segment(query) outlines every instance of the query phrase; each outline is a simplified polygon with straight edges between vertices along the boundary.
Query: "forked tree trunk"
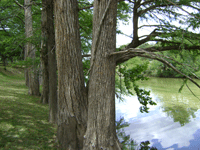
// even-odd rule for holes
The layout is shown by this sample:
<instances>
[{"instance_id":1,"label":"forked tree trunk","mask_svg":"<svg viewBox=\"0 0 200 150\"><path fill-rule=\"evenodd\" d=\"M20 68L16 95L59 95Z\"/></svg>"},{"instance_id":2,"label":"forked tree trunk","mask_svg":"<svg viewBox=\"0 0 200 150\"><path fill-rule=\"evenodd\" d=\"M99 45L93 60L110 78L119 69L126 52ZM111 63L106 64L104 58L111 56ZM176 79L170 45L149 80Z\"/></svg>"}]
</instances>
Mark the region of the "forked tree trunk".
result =
<instances>
[{"instance_id":1,"label":"forked tree trunk","mask_svg":"<svg viewBox=\"0 0 200 150\"><path fill-rule=\"evenodd\" d=\"M83 69L82 65L81 46L79 34L78 13L78 4L76 0L65 0L63 1L55 1L55 28L56 50L57 57L58 77L58 120L57 122L58 126L57 137L61 147L61 149L70 150L77 150L82 149L83 145L83 136L85 132L86 125L87 113L86 98L84 94L85 90L84 83Z\"/></svg>"},{"instance_id":2,"label":"forked tree trunk","mask_svg":"<svg viewBox=\"0 0 200 150\"><path fill-rule=\"evenodd\" d=\"M57 67L55 50L55 37L54 26L53 9L53 0L48 0L47 3L47 32L48 38L47 42L48 48L48 59L49 77L49 121L52 123L57 123L57 75L56 70L57 72Z\"/></svg>"},{"instance_id":3,"label":"forked tree trunk","mask_svg":"<svg viewBox=\"0 0 200 150\"><path fill-rule=\"evenodd\" d=\"M34 64L28 68L28 72L24 72L26 73L25 77L27 78L27 74L28 76L28 83L26 83L29 87L29 94L32 95L38 96L40 95L39 88L39 80L38 73L35 68ZM33 33L32 20L31 1L30 0L26 0L24 1L25 19L25 28L26 38L28 38L32 37ZM32 44L30 43L32 42L27 42L25 49L26 52L25 53L26 58L31 58L33 61L35 58L35 54L36 50Z\"/></svg>"},{"instance_id":4,"label":"forked tree trunk","mask_svg":"<svg viewBox=\"0 0 200 150\"><path fill-rule=\"evenodd\" d=\"M121 149L118 139L116 135L115 120L115 68L116 66L114 57L107 57L107 53L116 51L116 24L117 4L117 0L95 0L94 3L93 26L93 38L91 64L91 70L89 82L88 103L88 119L86 135L85 134L84 150L117 150Z\"/></svg>"},{"instance_id":5,"label":"forked tree trunk","mask_svg":"<svg viewBox=\"0 0 200 150\"><path fill-rule=\"evenodd\" d=\"M47 30L47 0L42 0L42 5L41 22L42 32L41 37L42 35L41 47L40 58L41 62L42 74L42 84L43 88L41 96L41 101L43 104L47 104L48 103L49 95L49 81L48 64L48 58L47 39L48 41Z\"/></svg>"}]
</instances>

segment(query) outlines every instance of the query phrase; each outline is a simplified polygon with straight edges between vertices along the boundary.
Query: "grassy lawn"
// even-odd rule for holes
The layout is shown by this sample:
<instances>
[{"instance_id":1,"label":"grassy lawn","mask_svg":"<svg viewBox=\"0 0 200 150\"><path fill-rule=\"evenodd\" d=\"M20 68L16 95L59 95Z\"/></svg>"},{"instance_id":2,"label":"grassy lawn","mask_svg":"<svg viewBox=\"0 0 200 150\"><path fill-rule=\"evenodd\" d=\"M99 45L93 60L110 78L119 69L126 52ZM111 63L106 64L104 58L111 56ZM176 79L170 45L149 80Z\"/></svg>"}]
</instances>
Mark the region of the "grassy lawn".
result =
<instances>
[{"instance_id":1,"label":"grassy lawn","mask_svg":"<svg viewBox=\"0 0 200 150\"><path fill-rule=\"evenodd\" d=\"M8 149L13 150L17 149L26 150L46 149L49 150L57 149L56 138L55 133L56 135L56 127L49 123L48 122L48 105L44 105L39 103L39 97L29 96L28 93L28 89L25 85L24 75L23 70L11 68L8 67L6 72L1 65L0 68L0 150L6 150Z\"/></svg>"}]
</instances>

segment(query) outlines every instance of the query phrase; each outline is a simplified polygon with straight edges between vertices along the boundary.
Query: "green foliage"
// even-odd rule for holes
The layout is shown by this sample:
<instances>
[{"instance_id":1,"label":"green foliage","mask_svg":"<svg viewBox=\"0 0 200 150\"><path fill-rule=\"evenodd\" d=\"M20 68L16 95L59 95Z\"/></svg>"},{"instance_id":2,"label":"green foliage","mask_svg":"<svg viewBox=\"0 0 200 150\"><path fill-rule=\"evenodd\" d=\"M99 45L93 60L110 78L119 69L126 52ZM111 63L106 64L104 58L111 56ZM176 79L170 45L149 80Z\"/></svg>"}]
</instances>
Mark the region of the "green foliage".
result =
<instances>
[{"instance_id":1,"label":"green foliage","mask_svg":"<svg viewBox=\"0 0 200 150\"><path fill-rule=\"evenodd\" d=\"M122 75L125 87L128 93L129 94L133 95L133 92L131 91L132 87L135 87L136 81L143 80L147 80L148 78L144 76L144 73L143 73L147 68L147 64L134 64L133 66L129 65L129 63L125 64L118 69L119 73ZM132 63L131 61L130 64Z\"/></svg>"},{"instance_id":2,"label":"green foliage","mask_svg":"<svg viewBox=\"0 0 200 150\"><path fill-rule=\"evenodd\" d=\"M117 18L118 22L119 20L123 22L124 24L128 23L130 18L131 18L130 15L132 11L131 7L129 6L131 5L123 1L122 1L120 2L119 2L117 10Z\"/></svg>"},{"instance_id":3,"label":"green foliage","mask_svg":"<svg viewBox=\"0 0 200 150\"><path fill-rule=\"evenodd\" d=\"M148 66L148 61L141 60L140 58L136 58L132 59L126 63L122 65L121 65L117 68L117 72L118 76L116 76L116 92L121 95L121 94L126 95L134 95L133 90L134 89L139 101L142 105L140 108L140 112L148 112L148 108L147 106L148 104L152 105L156 105L156 103L152 101L152 99L150 96L150 91L147 91L144 89L139 88L138 84L137 86L137 81L143 81L148 79L145 75L145 71L147 70ZM123 100L120 95L118 98L120 98Z\"/></svg>"},{"instance_id":4,"label":"green foliage","mask_svg":"<svg viewBox=\"0 0 200 150\"><path fill-rule=\"evenodd\" d=\"M136 145L137 146L136 142L133 141L130 137L130 135L126 135L125 130L124 132L124 128L129 126L129 123L124 121L124 118L120 118L120 120L118 121L116 121L116 129L117 135L119 140L122 145L122 149L125 150L135 150Z\"/></svg>"},{"instance_id":5,"label":"green foliage","mask_svg":"<svg viewBox=\"0 0 200 150\"><path fill-rule=\"evenodd\" d=\"M13 63L10 65L13 67L27 68L31 68L29 67L34 68L36 69L34 70L39 70L40 66L40 59L41 58L37 57L34 59L28 57L27 60L17 60Z\"/></svg>"},{"instance_id":6,"label":"green foliage","mask_svg":"<svg viewBox=\"0 0 200 150\"><path fill-rule=\"evenodd\" d=\"M89 78L87 74L90 67L90 60L88 59L84 59L83 62L83 66L84 76L84 80L86 84L89 80Z\"/></svg>"},{"instance_id":7,"label":"green foliage","mask_svg":"<svg viewBox=\"0 0 200 150\"><path fill-rule=\"evenodd\" d=\"M199 69L200 62L198 61L200 58L200 56L198 50L196 51L188 51L185 50L181 51L170 51L159 53L157 54L160 54L167 58L171 58L166 60L179 70L188 76L197 78L199 76L199 72L200 68ZM151 76L166 77L171 77L180 78L184 76L176 72L172 69L170 68L166 65L162 63L155 60L151 61L150 62L146 73Z\"/></svg>"},{"instance_id":8,"label":"green foliage","mask_svg":"<svg viewBox=\"0 0 200 150\"><path fill-rule=\"evenodd\" d=\"M128 127L130 125L129 123L124 121L124 118L120 118L120 120L118 121L116 121L116 129L117 135L119 140L122 145L122 149L125 150L136 150L138 146L138 145L134 140L130 138L130 135L126 135L125 130L124 132L124 128ZM157 148L153 147L151 147L149 146L150 142L148 141L144 141L146 142L141 142L139 147L141 148L138 150L157 150Z\"/></svg>"},{"instance_id":9,"label":"green foliage","mask_svg":"<svg viewBox=\"0 0 200 150\"><path fill-rule=\"evenodd\" d=\"M79 15L80 31L81 42L82 50L82 54L86 54L90 52L91 51L92 37L92 30L93 14L92 15L93 10L91 9L86 9L79 11ZM90 1L86 0L81 0L79 3L79 8L83 8L88 6L91 5Z\"/></svg>"},{"instance_id":10,"label":"green foliage","mask_svg":"<svg viewBox=\"0 0 200 150\"><path fill-rule=\"evenodd\" d=\"M148 146L150 143L149 141L144 141L146 142L141 142L140 147L140 149L138 150L157 150L157 148Z\"/></svg>"},{"instance_id":11,"label":"green foliage","mask_svg":"<svg viewBox=\"0 0 200 150\"><path fill-rule=\"evenodd\" d=\"M24 13L24 9L19 7L14 1L8 0L10 1L3 1L5 0L1 1L1 13L0 17L1 21L0 28L4 29L5 30L1 30L0 39L2 39L0 45L4 45L4 48L0 51L2 56L3 55L7 57L5 58L11 58L15 60L17 59L21 61L24 57L24 51L25 43L29 41L30 42L32 43L37 50L40 50L41 32L40 24L41 16L41 9L40 11L41 6L38 5L40 1L36 5L32 5L33 27L33 36L27 39L25 37L25 30ZM19 3L23 5L25 1L21 0L18 0Z\"/></svg>"},{"instance_id":12,"label":"green foliage","mask_svg":"<svg viewBox=\"0 0 200 150\"><path fill-rule=\"evenodd\" d=\"M152 102L152 98L150 96L150 91L146 91L145 89L140 89L136 84L134 88L134 89L138 98L138 99L140 103L140 104L144 105L140 107L140 111L141 113L145 112L148 113L149 108L147 106L148 104L152 105L156 105L156 104L153 100Z\"/></svg>"}]
</instances>

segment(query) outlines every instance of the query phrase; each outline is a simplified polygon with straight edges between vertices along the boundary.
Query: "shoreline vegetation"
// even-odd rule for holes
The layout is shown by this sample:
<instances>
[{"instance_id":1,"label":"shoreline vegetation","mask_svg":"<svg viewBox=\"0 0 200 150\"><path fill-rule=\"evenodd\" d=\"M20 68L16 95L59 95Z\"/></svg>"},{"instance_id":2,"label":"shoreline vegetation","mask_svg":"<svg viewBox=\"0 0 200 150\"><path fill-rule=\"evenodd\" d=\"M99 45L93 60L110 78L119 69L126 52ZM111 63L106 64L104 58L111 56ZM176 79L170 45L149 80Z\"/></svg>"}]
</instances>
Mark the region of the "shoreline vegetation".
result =
<instances>
[{"instance_id":1,"label":"shoreline vegetation","mask_svg":"<svg viewBox=\"0 0 200 150\"><path fill-rule=\"evenodd\" d=\"M39 149L54 150L59 149L59 145L56 138L56 125L49 123L48 118L48 112L49 110L48 105L40 103L40 97L36 96L28 96L28 89L25 85L24 74L24 69L20 67L13 67L7 66L6 70L0 64L0 150L14 149L29 150ZM132 139L131 140L129 135L126 135L123 128L127 127L129 124L122 119L116 122L116 126L118 135L124 150L130 150L147 148L150 143L148 141L140 143L140 145Z\"/></svg>"}]
</instances>

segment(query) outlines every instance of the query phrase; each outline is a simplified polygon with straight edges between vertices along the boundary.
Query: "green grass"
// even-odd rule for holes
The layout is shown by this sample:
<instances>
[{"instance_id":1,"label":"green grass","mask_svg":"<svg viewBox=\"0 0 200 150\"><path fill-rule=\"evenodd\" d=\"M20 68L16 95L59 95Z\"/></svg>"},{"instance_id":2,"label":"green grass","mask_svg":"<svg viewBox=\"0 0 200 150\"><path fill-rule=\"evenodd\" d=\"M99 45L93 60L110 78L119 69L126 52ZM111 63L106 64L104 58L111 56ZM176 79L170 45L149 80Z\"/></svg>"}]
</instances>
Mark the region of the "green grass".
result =
<instances>
[{"instance_id":1,"label":"green grass","mask_svg":"<svg viewBox=\"0 0 200 150\"><path fill-rule=\"evenodd\" d=\"M45 149L50 150L57 149L56 136L55 137L56 131L56 127L48 122L48 105L44 105L39 103L41 98L28 95L28 88L25 86L24 73L22 69L7 68L7 71L4 70L2 66L0 66L0 150L19 150L17 149L26 150L30 150Z\"/></svg>"}]
</instances>

